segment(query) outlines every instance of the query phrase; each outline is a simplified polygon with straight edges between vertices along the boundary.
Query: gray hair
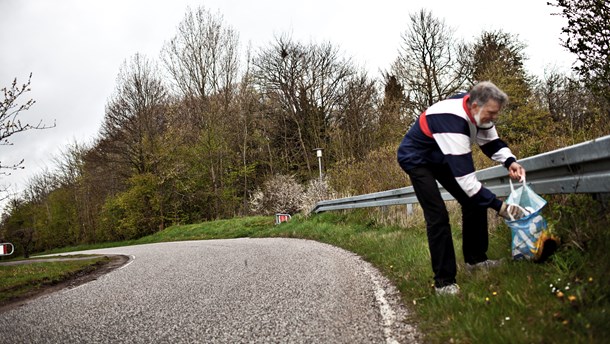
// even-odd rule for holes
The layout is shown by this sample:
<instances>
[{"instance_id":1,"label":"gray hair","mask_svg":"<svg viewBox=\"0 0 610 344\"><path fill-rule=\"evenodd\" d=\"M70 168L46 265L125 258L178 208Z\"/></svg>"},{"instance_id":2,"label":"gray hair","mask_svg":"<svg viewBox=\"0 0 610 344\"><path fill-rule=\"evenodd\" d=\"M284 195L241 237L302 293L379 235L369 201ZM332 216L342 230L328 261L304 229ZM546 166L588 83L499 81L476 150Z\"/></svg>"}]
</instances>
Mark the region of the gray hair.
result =
<instances>
[{"instance_id":1,"label":"gray hair","mask_svg":"<svg viewBox=\"0 0 610 344\"><path fill-rule=\"evenodd\" d=\"M473 87L469 93L470 95L469 104L476 102L481 106L487 103L491 99L497 101L501 108L508 104L508 97L506 93L499 89L496 85L489 81L483 81L478 83Z\"/></svg>"}]
</instances>

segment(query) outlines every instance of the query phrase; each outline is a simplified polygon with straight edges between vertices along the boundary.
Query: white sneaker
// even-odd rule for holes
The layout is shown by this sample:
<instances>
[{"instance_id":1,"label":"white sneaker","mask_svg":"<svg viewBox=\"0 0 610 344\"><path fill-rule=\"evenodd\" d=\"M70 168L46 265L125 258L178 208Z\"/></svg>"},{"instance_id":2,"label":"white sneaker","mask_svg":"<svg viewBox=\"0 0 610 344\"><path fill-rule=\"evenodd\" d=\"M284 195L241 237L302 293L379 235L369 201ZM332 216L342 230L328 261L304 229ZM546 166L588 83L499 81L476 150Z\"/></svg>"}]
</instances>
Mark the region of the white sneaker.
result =
<instances>
[{"instance_id":1,"label":"white sneaker","mask_svg":"<svg viewBox=\"0 0 610 344\"><path fill-rule=\"evenodd\" d=\"M454 283L443 287L435 287L435 291L437 295L456 295L460 293L460 289L458 284Z\"/></svg>"},{"instance_id":2,"label":"white sneaker","mask_svg":"<svg viewBox=\"0 0 610 344\"><path fill-rule=\"evenodd\" d=\"M503 262L500 260L489 260L488 258L488 260L481 262L473 264L466 263L466 266L467 270L472 271L480 269L485 270L499 266Z\"/></svg>"}]
</instances>

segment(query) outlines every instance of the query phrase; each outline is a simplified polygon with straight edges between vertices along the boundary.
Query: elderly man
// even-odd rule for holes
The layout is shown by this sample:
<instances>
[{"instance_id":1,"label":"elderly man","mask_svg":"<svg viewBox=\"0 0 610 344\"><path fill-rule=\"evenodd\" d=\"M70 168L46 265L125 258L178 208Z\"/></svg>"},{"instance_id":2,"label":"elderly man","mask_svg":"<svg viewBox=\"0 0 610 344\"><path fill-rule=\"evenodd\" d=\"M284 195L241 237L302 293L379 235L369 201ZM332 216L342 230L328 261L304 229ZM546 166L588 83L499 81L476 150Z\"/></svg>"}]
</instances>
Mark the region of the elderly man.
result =
<instances>
[{"instance_id":1,"label":"elderly man","mask_svg":"<svg viewBox=\"0 0 610 344\"><path fill-rule=\"evenodd\" d=\"M487 208L493 208L501 217L508 218L511 214L515 219L524 216L519 209L503 202L481 184L476 178L471 149L473 143L478 144L483 152L490 158L504 165L508 170L509 176L514 179L521 179L525 177L525 171L506 144L499 138L493 123L508 100L508 96L490 81L477 83L468 94L461 94L434 104L422 113L404 137L398 149L397 155L399 164L409 176L418 200L423 209L427 227L427 234L437 294L459 294L459 287L456 282L456 260L447 210L437 185L437 181L460 203L462 210L462 249L466 265L469 269L486 268L497 265L499 261L489 260L486 254L488 247Z\"/></svg>"}]
</instances>

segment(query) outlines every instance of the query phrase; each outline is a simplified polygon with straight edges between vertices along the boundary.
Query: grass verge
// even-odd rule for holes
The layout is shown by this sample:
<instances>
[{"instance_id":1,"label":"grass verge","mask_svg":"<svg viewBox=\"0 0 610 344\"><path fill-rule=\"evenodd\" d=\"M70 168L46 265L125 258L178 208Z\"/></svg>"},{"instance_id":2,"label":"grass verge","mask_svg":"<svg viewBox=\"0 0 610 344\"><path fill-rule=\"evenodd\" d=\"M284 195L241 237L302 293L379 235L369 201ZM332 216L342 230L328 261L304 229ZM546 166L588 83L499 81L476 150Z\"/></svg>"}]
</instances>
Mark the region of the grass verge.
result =
<instances>
[{"instance_id":1,"label":"grass verge","mask_svg":"<svg viewBox=\"0 0 610 344\"><path fill-rule=\"evenodd\" d=\"M47 287L55 285L80 275L88 274L100 266L105 264L109 261L109 257L103 257L95 256L90 259L70 261L42 262L30 262L25 264L0 266L0 306L29 295L35 294L40 290Z\"/></svg>"}]
</instances>

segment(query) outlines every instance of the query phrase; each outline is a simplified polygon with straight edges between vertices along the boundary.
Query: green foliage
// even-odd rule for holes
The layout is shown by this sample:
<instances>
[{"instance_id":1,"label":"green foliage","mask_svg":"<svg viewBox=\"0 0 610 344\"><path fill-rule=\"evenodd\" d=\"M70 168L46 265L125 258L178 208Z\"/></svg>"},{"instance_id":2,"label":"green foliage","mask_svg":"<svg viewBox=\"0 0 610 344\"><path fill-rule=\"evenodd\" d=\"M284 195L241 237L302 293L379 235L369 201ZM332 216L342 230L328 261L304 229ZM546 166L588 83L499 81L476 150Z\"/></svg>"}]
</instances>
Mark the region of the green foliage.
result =
<instances>
[{"instance_id":1,"label":"green foliage","mask_svg":"<svg viewBox=\"0 0 610 344\"><path fill-rule=\"evenodd\" d=\"M55 190L49 195L46 206L47 210L47 214L45 223L39 227L41 232L45 232L49 237L47 241L51 244L50 247L54 247L67 244L73 245L81 241L82 238L80 228L77 220L77 203L71 190L64 188L60 188Z\"/></svg>"},{"instance_id":2,"label":"green foliage","mask_svg":"<svg viewBox=\"0 0 610 344\"><path fill-rule=\"evenodd\" d=\"M102 226L109 235L109 240L122 240L135 239L155 232L159 230L163 229L164 225L162 197L158 190L159 180L153 175L148 173L134 176L129 180L130 187L126 191L108 199L102 211Z\"/></svg>"}]
</instances>

